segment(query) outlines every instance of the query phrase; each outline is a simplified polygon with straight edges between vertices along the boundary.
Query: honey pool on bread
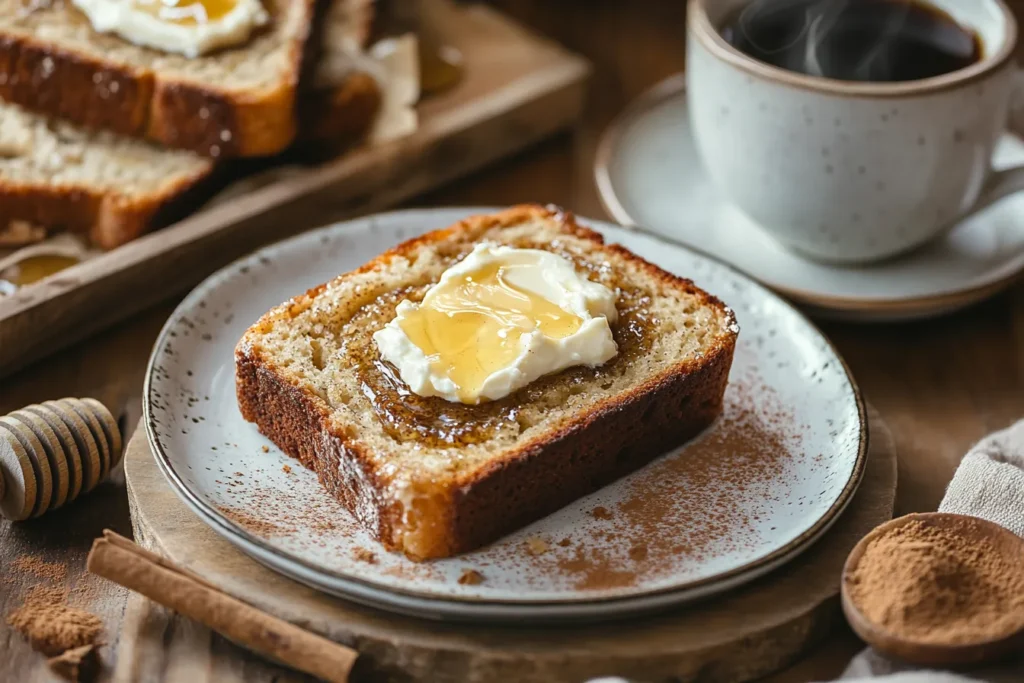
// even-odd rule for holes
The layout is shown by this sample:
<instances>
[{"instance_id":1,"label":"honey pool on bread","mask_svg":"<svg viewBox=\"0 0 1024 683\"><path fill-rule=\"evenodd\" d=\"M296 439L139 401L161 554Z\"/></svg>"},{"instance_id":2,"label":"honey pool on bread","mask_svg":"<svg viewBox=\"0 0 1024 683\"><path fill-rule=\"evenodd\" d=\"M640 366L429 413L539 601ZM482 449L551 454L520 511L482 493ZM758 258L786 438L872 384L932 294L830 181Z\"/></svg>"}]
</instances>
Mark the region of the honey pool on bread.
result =
<instances>
[{"instance_id":1,"label":"honey pool on bread","mask_svg":"<svg viewBox=\"0 0 1024 683\"><path fill-rule=\"evenodd\" d=\"M612 268L591 261L572 251L552 245L520 240L513 246L524 249L544 249L569 260L581 275L616 292L617 318L610 325L617 352L610 360L600 366L576 366L536 380L506 398L474 405L464 405L439 398L418 396L405 385L394 366L382 359L372 334L393 317L402 300L421 301L433 282L384 294L368 305L361 308L343 327L340 333L347 339L347 349L356 361L363 392L386 431L399 441L418 441L433 447L452 447L485 442L503 430L528 426L523 423L522 405L548 399L557 401L557 394L584 391L586 384L606 376L612 376L622 368L647 352L650 346L650 332L655 323L650 310L651 298L649 293L632 286ZM452 264L461 258L460 254L449 259Z\"/></svg>"},{"instance_id":2,"label":"honey pool on bread","mask_svg":"<svg viewBox=\"0 0 1024 683\"><path fill-rule=\"evenodd\" d=\"M237 4L237 0L135 0L134 4L142 11L167 22L185 25L197 25L219 20L228 14Z\"/></svg>"}]
</instances>

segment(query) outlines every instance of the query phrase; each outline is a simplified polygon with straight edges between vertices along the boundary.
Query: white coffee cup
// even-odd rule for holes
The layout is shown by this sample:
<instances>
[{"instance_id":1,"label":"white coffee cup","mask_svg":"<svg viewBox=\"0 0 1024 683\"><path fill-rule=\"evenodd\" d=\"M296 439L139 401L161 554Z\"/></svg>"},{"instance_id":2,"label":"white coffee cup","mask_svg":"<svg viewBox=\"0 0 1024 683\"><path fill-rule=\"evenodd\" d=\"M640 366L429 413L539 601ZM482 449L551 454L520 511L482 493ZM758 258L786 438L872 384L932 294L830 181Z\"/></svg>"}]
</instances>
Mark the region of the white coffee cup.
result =
<instances>
[{"instance_id":1,"label":"white coffee cup","mask_svg":"<svg viewBox=\"0 0 1024 683\"><path fill-rule=\"evenodd\" d=\"M920 246L1004 195L1024 188L1024 168L994 171L991 162L994 145L1006 128L1018 75L1011 57L1017 40L1017 23L1002 0L925 0L979 35L983 48L981 60L959 70L931 78L900 82L851 82L806 75L768 65L741 52L724 39L718 29L752 0L690 0L688 11L687 86L690 115L698 149L711 178L723 195L789 248L814 259L842 263L862 263L884 259Z\"/></svg>"}]
</instances>

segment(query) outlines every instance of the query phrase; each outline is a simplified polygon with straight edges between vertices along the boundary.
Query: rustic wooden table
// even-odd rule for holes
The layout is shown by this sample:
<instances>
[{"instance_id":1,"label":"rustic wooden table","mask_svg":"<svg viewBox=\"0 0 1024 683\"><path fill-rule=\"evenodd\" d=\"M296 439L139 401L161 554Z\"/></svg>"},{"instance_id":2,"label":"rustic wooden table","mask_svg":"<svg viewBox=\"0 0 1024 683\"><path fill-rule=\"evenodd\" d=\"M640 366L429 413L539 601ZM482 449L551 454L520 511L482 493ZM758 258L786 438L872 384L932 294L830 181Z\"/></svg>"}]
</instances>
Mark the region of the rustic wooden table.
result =
<instances>
[{"instance_id":1,"label":"rustic wooden table","mask_svg":"<svg viewBox=\"0 0 1024 683\"><path fill-rule=\"evenodd\" d=\"M828 323L821 326L849 363L868 400L877 407L895 435L900 458L897 514L935 509L962 454L977 438L1024 415L1024 284L988 302L944 319L910 324L867 326ZM589 105L581 128L415 202L419 205L559 203L585 216L604 217L591 176L594 151L601 133L616 113L649 86L683 68L684 2L595 0L580 2L540 0L501 0L492 4L592 59L596 71ZM36 521L13 525L0 521L0 578L9 579L0 590L0 616L17 606L35 577L14 572L10 563L22 554L69 565L67 584L87 591L91 608L105 620L109 641L102 680L205 683L244 680L306 680L287 671L273 670L198 625L178 619L159 621L164 651L153 654L154 664L136 669L118 668L118 632L125 619L137 618L125 592L83 572L85 556L93 538L106 526L126 535L132 534L122 477L115 477L84 501ZM152 343L176 302L170 301L0 382L0 415L31 403L66 396L94 396L124 416L123 424L135 425L139 417L143 372ZM778 681L824 680L836 676L861 645L848 630L835 633L809 657L769 680ZM0 681L51 681L43 661L0 619ZM175 666L174 651L188 647L208 651L207 666ZM313 215L295 218L317 225Z\"/></svg>"}]
</instances>

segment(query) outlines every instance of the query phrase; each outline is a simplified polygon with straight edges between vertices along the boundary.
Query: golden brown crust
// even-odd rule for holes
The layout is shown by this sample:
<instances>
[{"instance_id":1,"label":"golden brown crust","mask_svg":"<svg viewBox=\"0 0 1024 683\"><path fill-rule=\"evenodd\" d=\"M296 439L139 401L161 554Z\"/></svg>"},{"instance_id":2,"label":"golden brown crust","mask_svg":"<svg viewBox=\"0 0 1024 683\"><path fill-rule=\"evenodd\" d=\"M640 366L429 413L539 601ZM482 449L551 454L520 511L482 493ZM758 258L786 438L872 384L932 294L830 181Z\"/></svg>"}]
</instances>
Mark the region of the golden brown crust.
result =
<instances>
[{"instance_id":1,"label":"golden brown crust","mask_svg":"<svg viewBox=\"0 0 1024 683\"><path fill-rule=\"evenodd\" d=\"M107 64L47 42L19 36L0 36L0 99L21 105L25 108L99 129L107 129L128 135L140 136L147 122L154 86L154 73L121 64Z\"/></svg>"},{"instance_id":2,"label":"golden brown crust","mask_svg":"<svg viewBox=\"0 0 1024 683\"><path fill-rule=\"evenodd\" d=\"M364 501L372 501L372 506L379 510L384 508L382 492L386 484L378 475L363 452L345 436L332 433L326 426L329 415L325 405L286 381L260 357L238 352L236 356L236 390L241 411L245 419L258 425L259 429L284 451L315 472L325 488L355 515ZM390 537L390 525L383 524L383 519L362 521L380 538ZM340 467L343 458L353 467ZM350 476L357 469L363 476Z\"/></svg>"},{"instance_id":3,"label":"golden brown crust","mask_svg":"<svg viewBox=\"0 0 1024 683\"><path fill-rule=\"evenodd\" d=\"M186 149L214 158L264 156L282 151L294 140L297 128L295 107L304 50L317 0L294 0L301 4L306 30L287 46L292 75L274 88L256 92L232 92L201 83L167 77L158 70L111 61L65 49L38 36L0 34L0 98L39 113L63 119L94 129L105 129L132 137L144 137L167 146Z\"/></svg>"},{"instance_id":4,"label":"golden brown crust","mask_svg":"<svg viewBox=\"0 0 1024 683\"><path fill-rule=\"evenodd\" d=\"M548 433L519 445L483 467L459 475L439 492L440 502L431 513L444 527L436 545L413 559L444 557L471 550L541 517L635 469L670 448L696 435L719 414L735 347L735 333L721 336L702 359L687 359L622 396L599 403L585 415L555 433ZM401 550L400 510L385 503L384 488L387 482L352 435L335 433L329 424L330 410L323 400L289 383L254 347L250 339L280 319L291 317L311 305L330 283L313 288L268 313L247 332L236 349L236 392L242 415L286 452L316 472L322 484L355 514L370 505L377 511L366 523L386 547ZM722 303L687 280L661 270L618 245L605 246L601 235L577 224L569 213L526 204L491 215L472 217L453 226L408 240L334 282L384 266L392 259L462 232L469 240L491 228L515 225L531 219L557 219L563 231L593 242L593 246L617 252L657 280L698 297L704 305L715 306L731 319L731 314ZM342 459L353 467L340 467Z\"/></svg>"}]
</instances>

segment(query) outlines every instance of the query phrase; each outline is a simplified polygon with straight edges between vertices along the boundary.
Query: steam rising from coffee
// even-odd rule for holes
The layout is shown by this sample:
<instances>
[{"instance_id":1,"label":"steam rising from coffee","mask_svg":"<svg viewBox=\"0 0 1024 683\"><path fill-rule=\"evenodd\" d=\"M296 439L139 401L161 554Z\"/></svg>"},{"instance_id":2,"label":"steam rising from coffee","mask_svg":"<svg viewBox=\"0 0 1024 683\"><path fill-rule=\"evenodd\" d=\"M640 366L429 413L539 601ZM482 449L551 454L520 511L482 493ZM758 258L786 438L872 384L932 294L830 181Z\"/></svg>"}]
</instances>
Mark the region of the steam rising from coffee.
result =
<instances>
[{"instance_id":1,"label":"steam rising from coffee","mask_svg":"<svg viewBox=\"0 0 1024 683\"><path fill-rule=\"evenodd\" d=\"M930 77L962 68L981 59L981 45L977 36L937 8L908 0L754 0L730 20L722 30L723 37L737 48L758 60L792 71L814 76L850 81L904 81Z\"/></svg>"}]
</instances>

